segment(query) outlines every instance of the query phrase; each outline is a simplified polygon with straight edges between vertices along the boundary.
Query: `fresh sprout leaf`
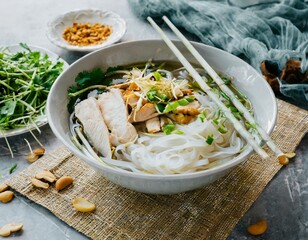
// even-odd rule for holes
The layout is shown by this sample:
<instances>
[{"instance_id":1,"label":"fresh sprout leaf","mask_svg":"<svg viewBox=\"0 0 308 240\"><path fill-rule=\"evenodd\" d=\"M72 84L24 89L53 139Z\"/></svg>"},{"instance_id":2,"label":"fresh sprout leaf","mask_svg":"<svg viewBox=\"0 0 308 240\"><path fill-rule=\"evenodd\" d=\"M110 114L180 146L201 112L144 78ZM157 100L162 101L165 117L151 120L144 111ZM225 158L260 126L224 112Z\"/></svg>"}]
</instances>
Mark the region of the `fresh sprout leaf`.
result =
<instances>
[{"instance_id":1,"label":"fresh sprout leaf","mask_svg":"<svg viewBox=\"0 0 308 240\"><path fill-rule=\"evenodd\" d=\"M31 50L26 43L20 43L19 45L23 48L29 51L29 52L33 52Z\"/></svg>"},{"instance_id":2,"label":"fresh sprout leaf","mask_svg":"<svg viewBox=\"0 0 308 240\"><path fill-rule=\"evenodd\" d=\"M54 62L50 60L47 54L42 54L38 51L31 51L27 44L21 43L20 45L23 49L17 53L13 53L7 48L0 49L1 62L0 63L0 116L0 130L7 130L26 126L35 122L36 118L44 114L46 100L50 89L53 83L63 70L64 63L59 61Z\"/></svg>"},{"instance_id":3,"label":"fresh sprout leaf","mask_svg":"<svg viewBox=\"0 0 308 240\"><path fill-rule=\"evenodd\" d=\"M9 100L11 101L6 101L4 105L0 109L0 115L12 116L14 113L16 106L17 102L13 100Z\"/></svg>"},{"instance_id":4,"label":"fresh sprout leaf","mask_svg":"<svg viewBox=\"0 0 308 240\"><path fill-rule=\"evenodd\" d=\"M162 129L165 134L167 135L171 134L174 129L175 129L175 125L173 123L169 123L165 125L164 125Z\"/></svg>"},{"instance_id":5,"label":"fresh sprout leaf","mask_svg":"<svg viewBox=\"0 0 308 240\"><path fill-rule=\"evenodd\" d=\"M155 71L153 74L153 76L154 76L156 81L159 81L161 77L161 74L159 72Z\"/></svg>"},{"instance_id":6,"label":"fresh sprout leaf","mask_svg":"<svg viewBox=\"0 0 308 240\"><path fill-rule=\"evenodd\" d=\"M24 57L24 54L20 52L19 52L15 54L11 57L11 60L15 60L14 61L18 60L23 57Z\"/></svg>"},{"instance_id":7,"label":"fresh sprout leaf","mask_svg":"<svg viewBox=\"0 0 308 240\"><path fill-rule=\"evenodd\" d=\"M207 144L211 145L212 144L214 140L213 135L208 135L206 141Z\"/></svg>"},{"instance_id":8,"label":"fresh sprout leaf","mask_svg":"<svg viewBox=\"0 0 308 240\"><path fill-rule=\"evenodd\" d=\"M9 173L10 174L11 174L15 171L17 167L17 163L16 163L10 168Z\"/></svg>"}]
</instances>

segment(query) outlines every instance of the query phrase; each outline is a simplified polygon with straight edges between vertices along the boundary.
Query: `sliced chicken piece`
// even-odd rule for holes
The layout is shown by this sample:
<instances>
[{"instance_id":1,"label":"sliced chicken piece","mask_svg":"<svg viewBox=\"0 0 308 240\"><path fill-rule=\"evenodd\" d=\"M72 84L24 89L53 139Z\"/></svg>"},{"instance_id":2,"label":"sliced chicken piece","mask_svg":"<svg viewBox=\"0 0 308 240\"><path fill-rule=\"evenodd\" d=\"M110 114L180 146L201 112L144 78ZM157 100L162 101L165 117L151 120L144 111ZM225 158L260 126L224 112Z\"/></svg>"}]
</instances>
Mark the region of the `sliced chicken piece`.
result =
<instances>
[{"instance_id":1,"label":"sliced chicken piece","mask_svg":"<svg viewBox=\"0 0 308 240\"><path fill-rule=\"evenodd\" d=\"M135 94L134 92L129 91L125 91L123 94L124 99L125 103L131 107L132 108L134 108L136 106L139 99L140 98L136 95Z\"/></svg>"},{"instance_id":2,"label":"sliced chicken piece","mask_svg":"<svg viewBox=\"0 0 308 240\"><path fill-rule=\"evenodd\" d=\"M145 122L147 130L150 133L155 133L160 131L161 130L160 126L160 122L159 117L156 117L152 118L148 120Z\"/></svg>"},{"instance_id":3,"label":"sliced chicken piece","mask_svg":"<svg viewBox=\"0 0 308 240\"><path fill-rule=\"evenodd\" d=\"M99 107L98 103L96 99L92 97L82 101L75 106L75 113L76 117L80 120L83 126L84 130L90 141L96 150L100 152L104 157L111 158L111 149L109 137L109 132L105 123Z\"/></svg>"},{"instance_id":4,"label":"sliced chicken piece","mask_svg":"<svg viewBox=\"0 0 308 240\"><path fill-rule=\"evenodd\" d=\"M160 119L160 126L162 129L164 125L165 126L167 123L168 125L168 118L164 116L161 116Z\"/></svg>"},{"instance_id":5,"label":"sliced chicken piece","mask_svg":"<svg viewBox=\"0 0 308 240\"><path fill-rule=\"evenodd\" d=\"M137 111L135 110L132 111L129 117L129 121L132 122L140 122L145 121L154 117L158 116L159 114L156 110L155 105L152 103L147 103L144 105L138 110Z\"/></svg>"},{"instance_id":6,"label":"sliced chicken piece","mask_svg":"<svg viewBox=\"0 0 308 240\"><path fill-rule=\"evenodd\" d=\"M124 102L121 91L115 88L107 92L100 95L98 99L99 106L101 110L104 119L108 128L111 132L110 139L112 145L116 146L133 141L137 138L137 132L135 128L132 124L127 121L128 117L127 109Z\"/></svg>"},{"instance_id":7,"label":"sliced chicken piece","mask_svg":"<svg viewBox=\"0 0 308 240\"><path fill-rule=\"evenodd\" d=\"M200 103L198 101L195 101L191 102L185 106L180 106L173 112L177 114L181 113L185 115L187 115L194 116L199 114L200 113L198 109L200 107Z\"/></svg>"}]
</instances>

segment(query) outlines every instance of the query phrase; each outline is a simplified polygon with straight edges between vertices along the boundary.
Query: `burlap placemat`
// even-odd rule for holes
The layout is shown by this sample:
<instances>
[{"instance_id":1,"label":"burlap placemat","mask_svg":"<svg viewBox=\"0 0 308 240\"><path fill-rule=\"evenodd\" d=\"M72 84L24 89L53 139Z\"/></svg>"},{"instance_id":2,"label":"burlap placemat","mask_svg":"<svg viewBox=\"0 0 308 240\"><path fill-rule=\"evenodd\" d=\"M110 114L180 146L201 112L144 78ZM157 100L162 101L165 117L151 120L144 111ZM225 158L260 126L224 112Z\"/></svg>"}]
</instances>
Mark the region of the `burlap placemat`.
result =
<instances>
[{"instance_id":1,"label":"burlap placemat","mask_svg":"<svg viewBox=\"0 0 308 240\"><path fill-rule=\"evenodd\" d=\"M236 168L226 176L199 190L175 195L167 196L148 195L128 190L111 183L80 160L63 147L45 156L16 176L6 181L12 188L39 204L47 208L58 217L79 231L94 239L216 239L225 239L236 224L257 198L268 183L281 167L273 157L271 161L261 160L257 155L253 155L247 161ZM278 123L272 137L283 150L287 152L294 150L308 129L308 116L307 112L282 101L278 100L279 108L279 114ZM34 188L30 182L32 176L45 169L53 171L57 177L68 175L76 179L74 184L65 190L57 192L53 186L46 190ZM80 213L75 211L71 204L72 199L78 196L84 197L95 203L98 208L92 213Z\"/></svg>"}]
</instances>

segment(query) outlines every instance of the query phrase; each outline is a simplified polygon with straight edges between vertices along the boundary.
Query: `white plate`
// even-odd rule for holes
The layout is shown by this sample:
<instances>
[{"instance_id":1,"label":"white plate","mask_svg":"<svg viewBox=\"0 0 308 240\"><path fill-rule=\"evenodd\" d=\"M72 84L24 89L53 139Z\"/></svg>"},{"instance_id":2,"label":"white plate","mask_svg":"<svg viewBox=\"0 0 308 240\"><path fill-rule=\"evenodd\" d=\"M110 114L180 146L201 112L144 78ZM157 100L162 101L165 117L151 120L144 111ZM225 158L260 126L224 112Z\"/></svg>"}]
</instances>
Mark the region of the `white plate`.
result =
<instances>
[{"instance_id":1,"label":"white plate","mask_svg":"<svg viewBox=\"0 0 308 240\"><path fill-rule=\"evenodd\" d=\"M46 124L47 123L47 119L46 115L42 115L36 119L35 124L28 125L27 127L23 127L9 130L0 130L0 138L13 136L25 133L36 128L36 126L40 127ZM69 67L69 65L66 61L62 59L56 54L46 49L40 47L29 45L27 46L33 51L38 51L42 54L47 54L52 62L55 62L59 60L64 63L63 70L63 71ZM11 46L0 46L2 47L6 47L10 52L15 53L22 51L27 51L19 45L13 45Z\"/></svg>"},{"instance_id":2,"label":"white plate","mask_svg":"<svg viewBox=\"0 0 308 240\"><path fill-rule=\"evenodd\" d=\"M85 10L77 10L68 12L57 17L51 21L47 25L47 36L52 43L58 46L68 50L87 52L93 51L99 49L117 42L122 38L126 31L126 23L119 15L114 13L114 12L95 9L87 9ZM75 46L71 45L64 39L62 35L65 29L66 28L73 25L74 22L81 23L92 23L90 24L99 23L109 25L112 27L112 32L110 36L105 41L100 44L88 46Z\"/></svg>"}]
</instances>

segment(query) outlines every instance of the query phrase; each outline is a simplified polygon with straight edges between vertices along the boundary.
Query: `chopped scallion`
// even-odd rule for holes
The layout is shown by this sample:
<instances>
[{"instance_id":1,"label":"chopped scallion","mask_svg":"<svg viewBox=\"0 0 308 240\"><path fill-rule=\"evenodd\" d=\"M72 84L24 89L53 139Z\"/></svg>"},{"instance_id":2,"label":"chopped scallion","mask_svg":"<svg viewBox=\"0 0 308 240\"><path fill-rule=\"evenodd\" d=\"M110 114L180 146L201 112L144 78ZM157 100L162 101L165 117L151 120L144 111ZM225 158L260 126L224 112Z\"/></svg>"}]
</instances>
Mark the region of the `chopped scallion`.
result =
<instances>
[{"instance_id":1,"label":"chopped scallion","mask_svg":"<svg viewBox=\"0 0 308 240\"><path fill-rule=\"evenodd\" d=\"M159 72L155 71L153 74L153 76L154 76L156 81L159 81L161 77L161 74Z\"/></svg>"},{"instance_id":2,"label":"chopped scallion","mask_svg":"<svg viewBox=\"0 0 308 240\"><path fill-rule=\"evenodd\" d=\"M212 144L214 140L213 135L208 135L206 141L207 144L211 145Z\"/></svg>"},{"instance_id":3,"label":"chopped scallion","mask_svg":"<svg viewBox=\"0 0 308 240\"><path fill-rule=\"evenodd\" d=\"M205 110L201 112L198 116L201 121L201 122L205 122L204 121L206 118L206 111Z\"/></svg>"},{"instance_id":4,"label":"chopped scallion","mask_svg":"<svg viewBox=\"0 0 308 240\"><path fill-rule=\"evenodd\" d=\"M164 125L162 129L165 134L167 135L171 134L174 129L175 129L175 125L173 123L169 123L165 125L165 127Z\"/></svg>"}]
</instances>

